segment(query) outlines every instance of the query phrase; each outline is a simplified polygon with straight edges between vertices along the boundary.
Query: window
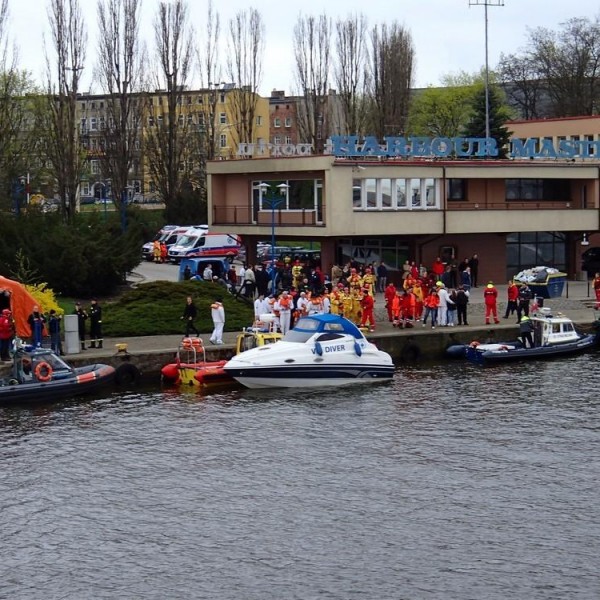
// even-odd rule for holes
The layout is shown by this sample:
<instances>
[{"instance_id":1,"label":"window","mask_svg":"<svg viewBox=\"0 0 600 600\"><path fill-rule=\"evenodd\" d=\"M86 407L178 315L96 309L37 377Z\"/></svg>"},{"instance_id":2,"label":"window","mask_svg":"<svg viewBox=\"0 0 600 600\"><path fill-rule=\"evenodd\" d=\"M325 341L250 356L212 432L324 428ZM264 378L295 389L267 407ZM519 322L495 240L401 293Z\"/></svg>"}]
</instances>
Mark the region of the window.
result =
<instances>
[{"instance_id":1,"label":"window","mask_svg":"<svg viewBox=\"0 0 600 600\"><path fill-rule=\"evenodd\" d=\"M87 130L87 122L86 118L82 118L81 121L81 133L85 133Z\"/></svg>"},{"instance_id":2,"label":"window","mask_svg":"<svg viewBox=\"0 0 600 600\"><path fill-rule=\"evenodd\" d=\"M90 130L94 131L97 130L97 119L93 117L91 118L90 119Z\"/></svg>"},{"instance_id":3,"label":"window","mask_svg":"<svg viewBox=\"0 0 600 600\"><path fill-rule=\"evenodd\" d=\"M162 126L163 124L163 115L158 115L157 118L157 124L158 126Z\"/></svg>"},{"instance_id":4,"label":"window","mask_svg":"<svg viewBox=\"0 0 600 600\"><path fill-rule=\"evenodd\" d=\"M353 179L352 191L353 205L353 209L362 209L362 186L361 184L362 180L358 179Z\"/></svg>"},{"instance_id":5,"label":"window","mask_svg":"<svg viewBox=\"0 0 600 600\"><path fill-rule=\"evenodd\" d=\"M148 119L148 123L149 127L153 127L155 125L154 118L153 116L149 116Z\"/></svg>"},{"instance_id":6,"label":"window","mask_svg":"<svg viewBox=\"0 0 600 600\"><path fill-rule=\"evenodd\" d=\"M227 124L227 117L226 113L222 112L219 115L219 123L222 124Z\"/></svg>"},{"instance_id":7,"label":"window","mask_svg":"<svg viewBox=\"0 0 600 600\"><path fill-rule=\"evenodd\" d=\"M277 210L286 211L298 211L307 210L316 212L316 219L318 222L322 221L322 215L320 215L320 207L322 196L322 180L307 179L307 180L268 181L264 182L270 186L270 190L263 191L260 187L261 182L257 181L253 182L255 205L259 210L268 211L272 210L271 200L278 203L276 205ZM283 183L290 186L281 193L277 187Z\"/></svg>"},{"instance_id":8,"label":"window","mask_svg":"<svg viewBox=\"0 0 600 600\"><path fill-rule=\"evenodd\" d=\"M425 194L426 204L425 202L427 208L432 208L436 206L436 188L434 179L428 178L430 179L425 179Z\"/></svg>"},{"instance_id":9,"label":"window","mask_svg":"<svg viewBox=\"0 0 600 600\"><path fill-rule=\"evenodd\" d=\"M281 139L280 136L274 136L273 141L274 144L279 144L281 143Z\"/></svg>"},{"instance_id":10,"label":"window","mask_svg":"<svg viewBox=\"0 0 600 600\"><path fill-rule=\"evenodd\" d=\"M285 120L285 127L290 128L292 124L292 120L291 117L286 117Z\"/></svg>"},{"instance_id":11,"label":"window","mask_svg":"<svg viewBox=\"0 0 600 600\"><path fill-rule=\"evenodd\" d=\"M466 199L467 182L465 179L451 178L447 180L447 197L449 201L465 201Z\"/></svg>"},{"instance_id":12,"label":"window","mask_svg":"<svg viewBox=\"0 0 600 600\"><path fill-rule=\"evenodd\" d=\"M285 138L285 144L293 144L292 137L288 135Z\"/></svg>"},{"instance_id":13,"label":"window","mask_svg":"<svg viewBox=\"0 0 600 600\"><path fill-rule=\"evenodd\" d=\"M365 180L366 207L368 209L372 209L377 207L377 180L375 179L369 178Z\"/></svg>"},{"instance_id":14,"label":"window","mask_svg":"<svg viewBox=\"0 0 600 600\"><path fill-rule=\"evenodd\" d=\"M220 134L220 148L226 148L227 146L227 135L225 134Z\"/></svg>"},{"instance_id":15,"label":"window","mask_svg":"<svg viewBox=\"0 0 600 600\"><path fill-rule=\"evenodd\" d=\"M105 121L105 117L99 117L98 122L99 128L101 131L105 129L106 125Z\"/></svg>"},{"instance_id":16,"label":"window","mask_svg":"<svg viewBox=\"0 0 600 600\"><path fill-rule=\"evenodd\" d=\"M99 161L97 160L92 160L91 163L91 173L94 174L99 174L100 172Z\"/></svg>"},{"instance_id":17,"label":"window","mask_svg":"<svg viewBox=\"0 0 600 600\"><path fill-rule=\"evenodd\" d=\"M262 126L262 117L263 116L259 115L257 116L256 117L256 125L258 126Z\"/></svg>"},{"instance_id":18,"label":"window","mask_svg":"<svg viewBox=\"0 0 600 600\"><path fill-rule=\"evenodd\" d=\"M278 128L281 127L281 119L278 117L277 116L274 120L274 127Z\"/></svg>"},{"instance_id":19,"label":"window","mask_svg":"<svg viewBox=\"0 0 600 600\"><path fill-rule=\"evenodd\" d=\"M381 209L388 209L392 208L392 180L388 179L381 179Z\"/></svg>"},{"instance_id":20,"label":"window","mask_svg":"<svg viewBox=\"0 0 600 600\"><path fill-rule=\"evenodd\" d=\"M220 103L225 103L226 99L225 97L225 93L223 92L221 92L220 95Z\"/></svg>"},{"instance_id":21,"label":"window","mask_svg":"<svg viewBox=\"0 0 600 600\"><path fill-rule=\"evenodd\" d=\"M396 206L399 208L407 208L407 179L395 179L396 195Z\"/></svg>"},{"instance_id":22,"label":"window","mask_svg":"<svg viewBox=\"0 0 600 600\"><path fill-rule=\"evenodd\" d=\"M90 196L91 194L90 186L89 183L85 182L87 183L82 183L81 192L81 196Z\"/></svg>"},{"instance_id":23,"label":"window","mask_svg":"<svg viewBox=\"0 0 600 600\"><path fill-rule=\"evenodd\" d=\"M412 208L421 208L421 179L410 179L410 190L411 204Z\"/></svg>"},{"instance_id":24,"label":"window","mask_svg":"<svg viewBox=\"0 0 600 600\"><path fill-rule=\"evenodd\" d=\"M505 182L505 199L508 201L514 200L519 201L566 201L570 200L570 181L561 179L507 179Z\"/></svg>"}]
</instances>

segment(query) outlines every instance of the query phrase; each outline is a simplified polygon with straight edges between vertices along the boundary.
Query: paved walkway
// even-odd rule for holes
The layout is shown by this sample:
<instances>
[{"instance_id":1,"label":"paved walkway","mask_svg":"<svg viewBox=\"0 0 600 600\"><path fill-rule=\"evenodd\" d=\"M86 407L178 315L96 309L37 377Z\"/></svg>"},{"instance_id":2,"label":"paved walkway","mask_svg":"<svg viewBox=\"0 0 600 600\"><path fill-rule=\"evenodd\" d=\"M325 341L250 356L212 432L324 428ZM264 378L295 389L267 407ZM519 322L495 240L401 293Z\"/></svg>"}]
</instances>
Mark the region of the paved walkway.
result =
<instances>
[{"instance_id":1,"label":"paved walkway","mask_svg":"<svg viewBox=\"0 0 600 600\"><path fill-rule=\"evenodd\" d=\"M582 325L589 325L599 316L593 308L593 290L588 282L576 282L568 281L561 298L545 299L545 305L556 311L563 312L576 323ZM129 353L167 352L176 350L182 338L182 335L166 335L162 336L149 336L114 338L105 339L103 349L91 349L78 353L79 358L109 356L116 353L116 343L126 343ZM484 287L472 288L468 310L469 326L457 326L452 329L456 333L482 327L485 323L483 295ZM374 338L380 335L408 335L412 330L397 330L388 322L382 294L378 294L376 301L376 313L377 329ZM501 322L497 327L514 327L517 319L510 318L506 320L501 319L506 306L507 284L496 286L499 293L499 314ZM230 349L234 348L238 332L225 332L223 338L226 348ZM211 334L202 334L202 338L207 347L213 347L208 340ZM447 328L438 328L437 331L447 331Z\"/></svg>"}]
</instances>

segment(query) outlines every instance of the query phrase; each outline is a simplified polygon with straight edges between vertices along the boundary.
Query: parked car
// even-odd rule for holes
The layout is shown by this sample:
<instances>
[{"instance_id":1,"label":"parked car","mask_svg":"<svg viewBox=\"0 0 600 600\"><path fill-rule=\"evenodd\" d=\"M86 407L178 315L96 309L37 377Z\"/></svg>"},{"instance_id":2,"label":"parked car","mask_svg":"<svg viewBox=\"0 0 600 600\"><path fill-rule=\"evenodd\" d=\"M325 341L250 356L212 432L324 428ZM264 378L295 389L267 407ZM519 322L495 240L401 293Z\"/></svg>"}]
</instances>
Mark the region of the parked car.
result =
<instances>
[{"instance_id":1,"label":"parked car","mask_svg":"<svg viewBox=\"0 0 600 600\"><path fill-rule=\"evenodd\" d=\"M183 235L169 251L168 255L171 262L178 263L185 258L222 258L232 261L237 256L242 245L240 236L233 234L207 233L207 231L202 229L197 229Z\"/></svg>"}]
</instances>

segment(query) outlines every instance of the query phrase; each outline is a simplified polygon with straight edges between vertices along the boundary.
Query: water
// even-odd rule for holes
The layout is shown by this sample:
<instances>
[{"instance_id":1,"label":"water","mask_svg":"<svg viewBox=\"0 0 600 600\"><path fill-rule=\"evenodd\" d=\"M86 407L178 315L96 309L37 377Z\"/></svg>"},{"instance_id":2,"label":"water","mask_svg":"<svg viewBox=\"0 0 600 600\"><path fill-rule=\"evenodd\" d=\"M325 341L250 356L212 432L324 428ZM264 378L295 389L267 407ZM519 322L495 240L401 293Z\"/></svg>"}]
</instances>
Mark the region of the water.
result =
<instances>
[{"instance_id":1,"label":"water","mask_svg":"<svg viewBox=\"0 0 600 600\"><path fill-rule=\"evenodd\" d=\"M0 599L215 599L222 600L341 599L590 599L599 597L600 504L598 500L600 401L594 387L597 356L591 354L567 360L487 369L452 363L403 368L390 384L352 390L259 391L233 390L207 396L150 390L31 410L0 410Z\"/></svg>"}]
</instances>

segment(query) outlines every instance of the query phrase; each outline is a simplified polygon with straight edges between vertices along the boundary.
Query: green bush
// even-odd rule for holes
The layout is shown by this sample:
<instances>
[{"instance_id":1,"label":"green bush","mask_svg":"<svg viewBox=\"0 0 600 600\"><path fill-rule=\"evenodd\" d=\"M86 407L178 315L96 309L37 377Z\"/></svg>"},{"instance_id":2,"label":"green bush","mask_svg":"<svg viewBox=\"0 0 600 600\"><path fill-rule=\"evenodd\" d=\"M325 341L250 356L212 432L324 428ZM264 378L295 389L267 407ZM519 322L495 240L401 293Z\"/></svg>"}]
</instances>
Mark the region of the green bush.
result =
<instances>
[{"instance_id":1,"label":"green bush","mask_svg":"<svg viewBox=\"0 0 600 600\"><path fill-rule=\"evenodd\" d=\"M103 304L103 335L107 337L155 335L183 334L185 325L181 318L185 305L187 296L192 296L199 313L194 325L204 333L213 331L210 306L218 296L224 304L226 318L225 331L239 331L253 322L253 308L240 299L237 300L219 285L201 282L171 282L159 281L142 284L127 292L118 301Z\"/></svg>"}]
</instances>

